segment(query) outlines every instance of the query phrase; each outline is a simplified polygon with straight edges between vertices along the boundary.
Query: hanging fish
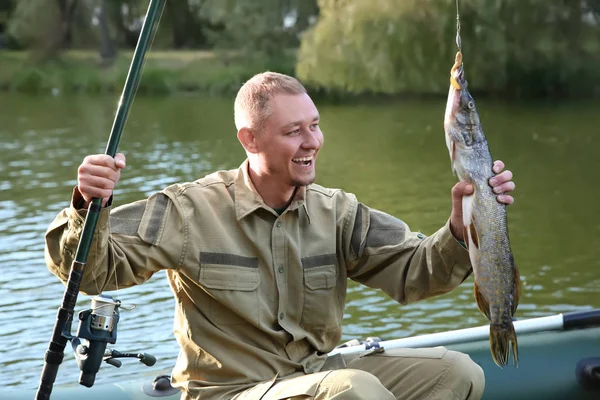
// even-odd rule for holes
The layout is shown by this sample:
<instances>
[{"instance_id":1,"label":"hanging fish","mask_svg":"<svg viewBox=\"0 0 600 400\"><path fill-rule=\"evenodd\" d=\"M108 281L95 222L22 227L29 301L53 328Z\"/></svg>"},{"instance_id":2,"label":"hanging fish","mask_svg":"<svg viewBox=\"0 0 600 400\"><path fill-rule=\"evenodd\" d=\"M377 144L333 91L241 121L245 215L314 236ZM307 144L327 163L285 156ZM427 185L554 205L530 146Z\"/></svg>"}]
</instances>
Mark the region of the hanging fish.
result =
<instances>
[{"instance_id":1,"label":"hanging fish","mask_svg":"<svg viewBox=\"0 0 600 400\"><path fill-rule=\"evenodd\" d=\"M459 48L451 73L451 83L448 96L444 122L445 134L453 169L460 181L472 184L474 188L474 194L463 197L463 206L464 240L467 246L474 273L475 285L474 289L477 305L490 322L490 348L493 359L498 366L502 367L507 364L511 346L514 364L518 366L518 350L517 339L512 320L518 305L520 294L520 279L510 246L507 223L506 206L497 201L496 196L488 182L494 174L492 170L492 159L473 98L467 89L460 48L460 36L456 35Z\"/></svg>"}]
</instances>

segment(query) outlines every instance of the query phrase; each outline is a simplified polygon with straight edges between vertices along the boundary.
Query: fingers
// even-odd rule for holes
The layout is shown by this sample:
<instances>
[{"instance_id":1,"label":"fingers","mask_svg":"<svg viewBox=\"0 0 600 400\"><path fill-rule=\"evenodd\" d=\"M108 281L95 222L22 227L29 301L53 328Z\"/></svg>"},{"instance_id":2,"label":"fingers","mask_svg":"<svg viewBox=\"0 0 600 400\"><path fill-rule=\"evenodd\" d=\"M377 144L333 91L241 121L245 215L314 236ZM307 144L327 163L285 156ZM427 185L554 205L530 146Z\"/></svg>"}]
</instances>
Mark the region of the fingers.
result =
<instances>
[{"instance_id":1,"label":"fingers","mask_svg":"<svg viewBox=\"0 0 600 400\"><path fill-rule=\"evenodd\" d=\"M103 157L93 156L89 156L84 159L78 170L78 180L89 180L90 177L94 181L98 180L95 178L101 178L115 182L118 181L120 173L120 168L116 166L115 160L108 156L108 159Z\"/></svg>"},{"instance_id":2,"label":"fingers","mask_svg":"<svg viewBox=\"0 0 600 400\"><path fill-rule=\"evenodd\" d=\"M509 180L493 187L492 189L494 193L499 194L496 197L498 202L506 205L510 205L514 203L514 199L511 195L507 194L515 189L515 184L510 179L513 174L508 171L504 171L509 173L505 177L500 179L508 178ZM474 190L473 185L465 182L458 182L452 189L452 197L453 213L461 213L457 211L462 209L462 197L473 194Z\"/></svg>"},{"instance_id":3,"label":"fingers","mask_svg":"<svg viewBox=\"0 0 600 400\"><path fill-rule=\"evenodd\" d=\"M113 191L116 184L116 181L107 178L90 175L83 175L78 178L78 186L80 191L84 198L88 201L93 198L99 197L103 198L107 198L111 196Z\"/></svg>"},{"instance_id":4,"label":"fingers","mask_svg":"<svg viewBox=\"0 0 600 400\"><path fill-rule=\"evenodd\" d=\"M123 153L117 153L114 158L115 166L120 169L122 169L126 167L126 159Z\"/></svg>"},{"instance_id":5,"label":"fingers","mask_svg":"<svg viewBox=\"0 0 600 400\"><path fill-rule=\"evenodd\" d=\"M469 195L475 192L473 185L466 182L458 182L453 187L451 192L452 200L452 208L450 218L450 229L454 237L459 240L463 240L462 202L463 196Z\"/></svg>"},{"instance_id":6,"label":"fingers","mask_svg":"<svg viewBox=\"0 0 600 400\"><path fill-rule=\"evenodd\" d=\"M512 192L515 188L515 184L512 180L513 176L512 172L510 170L506 170L499 173L495 177L490 178L489 183L494 193L498 194L497 199L500 203L504 204L509 205L514 203L514 198L506 193ZM500 161L496 161L493 166L493 170L501 171L504 167L504 163Z\"/></svg>"},{"instance_id":7,"label":"fingers","mask_svg":"<svg viewBox=\"0 0 600 400\"><path fill-rule=\"evenodd\" d=\"M515 190L515 183L512 181L513 177L512 171L508 170L503 171L505 165L501 160L496 160L493 164L492 169L497 175L489 179L489 183L494 193L498 194L497 201L503 204L509 205L514 203L514 198L510 195L506 194Z\"/></svg>"},{"instance_id":8,"label":"fingers","mask_svg":"<svg viewBox=\"0 0 600 400\"><path fill-rule=\"evenodd\" d=\"M493 187L493 192L497 194L501 194L513 191L515 188L515 183L511 181L509 181L502 184Z\"/></svg>"},{"instance_id":9,"label":"fingers","mask_svg":"<svg viewBox=\"0 0 600 400\"><path fill-rule=\"evenodd\" d=\"M126 160L125 156L121 153L117 153L113 159L110 155L102 154L90 155L85 157L83 162L80 167L96 166L99 167L109 168L115 171L125 168L126 164Z\"/></svg>"},{"instance_id":10,"label":"fingers","mask_svg":"<svg viewBox=\"0 0 600 400\"><path fill-rule=\"evenodd\" d=\"M510 205L514 203L514 199L512 196L504 194L496 196L498 202L499 202L506 205Z\"/></svg>"},{"instance_id":11,"label":"fingers","mask_svg":"<svg viewBox=\"0 0 600 400\"><path fill-rule=\"evenodd\" d=\"M498 174L504 169L505 165L501 160L495 160L493 164L492 169L494 173Z\"/></svg>"},{"instance_id":12,"label":"fingers","mask_svg":"<svg viewBox=\"0 0 600 400\"><path fill-rule=\"evenodd\" d=\"M473 194L474 190L474 189L473 185L466 182L457 182L452 189L452 198L461 201L463 196Z\"/></svg>"},{"instance_id":13,"label":"fingers","mask_svg":"<svg viewBox=\"0 0 600 400\"><path fill-rule=\"evenodd\" d=\"M503 184L510 181L513 177L513 173L509 170L505 170L497 175L491 178L490 177L489 184L493 187L495 187Z\"/></svg>"},{"instance_id":14,"label":"fingers","mask_svg":"<svg viewBox=\"0 0 600 400\"><path fill-rule=\"evenodd\" d=\"M113 190L120 178L120 170L126 166L125 156L121 153L117 153L114 158L104 154L96 155L92 155L85 157L78 169L78 188L85 200L89 201L93 198L102 198L106 201L112 194Z\"/></svg>"},{"instance_id":15,"label":"fingers","mask_svg":"<svg viewBox=\"0 0 600 400\"><path fill-rule=\"evenodd\" d=\"M515 190L515 184L512 180L514 176L510 170L504 170L505 165L501 160L497 160L493 163L492 168L493 172L498 174L489 179L489 184L492 188L493 192L497 195L497 201L506 205L514 204L514 199L509 193ZM467 196L473 193L474 189L473 185L463 182L458 182L452 189L453 214L459 214L458 210L462 210L462 197Z\"/></svg>"}]
</instances>

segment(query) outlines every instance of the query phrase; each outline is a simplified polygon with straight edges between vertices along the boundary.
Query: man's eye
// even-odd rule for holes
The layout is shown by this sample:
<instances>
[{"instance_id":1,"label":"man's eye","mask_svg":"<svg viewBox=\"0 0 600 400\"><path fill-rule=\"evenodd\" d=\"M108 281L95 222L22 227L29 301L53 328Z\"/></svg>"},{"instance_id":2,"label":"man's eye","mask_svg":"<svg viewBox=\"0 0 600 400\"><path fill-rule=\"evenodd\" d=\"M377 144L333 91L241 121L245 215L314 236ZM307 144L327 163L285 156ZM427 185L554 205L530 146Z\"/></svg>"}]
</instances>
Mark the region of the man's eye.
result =
<instances>
[{"instance_id":1,"label":"man's eye","mask_svg":"<svg viewBox=\"0 0 600 400\"><path fill-rule=\"evenodd\" d=\"M288 132L287 135L294 135L299 133L300 131L299 129L295 129L295 130Z\"/></svg>"},{"instance_id":2,"label":"man's eye","mask_svg":"<svg viewBox=\"0 0 600 400\"><path fill-rule=\"evenodd\" d=\"M317 123L313 124L309 127L314 130L315 129L320 125Z\"/></svg>"}]
</instances>

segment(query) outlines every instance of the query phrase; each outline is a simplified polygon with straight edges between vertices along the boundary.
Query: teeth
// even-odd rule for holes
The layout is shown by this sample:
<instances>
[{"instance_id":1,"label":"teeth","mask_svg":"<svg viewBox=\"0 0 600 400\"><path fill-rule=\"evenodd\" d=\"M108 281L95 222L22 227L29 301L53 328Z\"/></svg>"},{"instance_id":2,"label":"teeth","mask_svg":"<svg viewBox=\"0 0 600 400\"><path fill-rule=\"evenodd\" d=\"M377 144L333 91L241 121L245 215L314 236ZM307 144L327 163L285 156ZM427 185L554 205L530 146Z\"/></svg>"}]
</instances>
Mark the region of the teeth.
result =
<instances>
[{"instance_id":1,"label":"teeth","mask_svg":"<svg viewBox=\"0 0 600 400\"><path fill-rule=\"evenodd\" d=\"M293 159L292 161L297 162L308 162L312 160L313 158L311 155L310 157L306 157L298 158Z\"/></svg>"}]
</instances>

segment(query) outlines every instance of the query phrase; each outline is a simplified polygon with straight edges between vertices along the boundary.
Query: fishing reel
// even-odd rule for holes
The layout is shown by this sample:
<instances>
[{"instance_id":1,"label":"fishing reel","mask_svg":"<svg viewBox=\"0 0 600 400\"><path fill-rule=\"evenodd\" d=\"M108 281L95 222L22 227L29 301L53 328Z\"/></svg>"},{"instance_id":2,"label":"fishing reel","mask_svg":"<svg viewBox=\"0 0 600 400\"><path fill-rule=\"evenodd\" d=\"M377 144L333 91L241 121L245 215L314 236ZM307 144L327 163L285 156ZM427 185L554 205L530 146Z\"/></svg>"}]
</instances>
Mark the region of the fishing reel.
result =
<instances>
[{"instance_id":1,"label":"fishing reel","mask_svg":"<svg viewBox=\"0 0 600 400\"><path fill-rule=\"evenodd\" d=\"M91 309L81 311L78 316L80 322L76 336L67 335L72 345L77 363L81 371L79 381L81 385L92 388L102 360L118 368L123 364L116 358L138 358L144 365L153 366L157 360L154 356L144 353L122 353L116 350L107 349L107 344L115 344L117 336L117 325L119 321L119 313L120 301L104 295L97 295L91 299Z\"/></svg>"}]
</instances>

